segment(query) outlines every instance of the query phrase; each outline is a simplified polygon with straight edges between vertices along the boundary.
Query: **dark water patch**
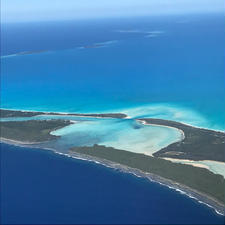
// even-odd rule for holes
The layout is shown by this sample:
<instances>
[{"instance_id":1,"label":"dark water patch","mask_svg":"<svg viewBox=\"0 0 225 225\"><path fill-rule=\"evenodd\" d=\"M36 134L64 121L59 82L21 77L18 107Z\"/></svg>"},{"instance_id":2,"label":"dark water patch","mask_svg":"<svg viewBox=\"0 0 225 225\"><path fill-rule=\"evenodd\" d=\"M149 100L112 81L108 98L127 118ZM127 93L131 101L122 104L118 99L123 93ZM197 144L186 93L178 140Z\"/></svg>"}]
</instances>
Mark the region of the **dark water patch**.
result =
<instances>
[{"instance_id":1,"label":"dark water patch","mask_svg":"<svg viewBox=\"0 0 225 225\"><path fill-rule=\"evenodd\" d=\"M158 184L150 182L145 179L136 177L132 175L123 173L106 167L89 162L69 158L49 151L18 147L5 144L1 144L1 207L1 223L23 223L89 223L152 223L181 224L185 223L204 224L224 224L224 217L219 216L211 209L185 196Z\"/></svg>"}]
</instances>

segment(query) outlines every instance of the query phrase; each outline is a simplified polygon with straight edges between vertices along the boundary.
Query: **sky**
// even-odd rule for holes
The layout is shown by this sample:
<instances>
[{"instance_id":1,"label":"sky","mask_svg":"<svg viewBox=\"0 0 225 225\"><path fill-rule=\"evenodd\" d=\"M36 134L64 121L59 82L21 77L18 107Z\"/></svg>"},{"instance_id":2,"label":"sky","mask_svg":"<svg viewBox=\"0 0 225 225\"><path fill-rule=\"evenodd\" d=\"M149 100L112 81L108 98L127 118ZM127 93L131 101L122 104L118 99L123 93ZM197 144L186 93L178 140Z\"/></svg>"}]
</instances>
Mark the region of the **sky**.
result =
<instances>
[{"instance_id":1,"label":"sky","mask_svg":"<svg viewBox=\"0 0 225 225\"><path fill-rule=\"evenodd\" d=\"M1 22L13 22L36 21L68 20L79 19L105 18L143 16L174 14L199 13L225 13L225 5L224 0L1 0Z\"/></svg>"}]
</instances>

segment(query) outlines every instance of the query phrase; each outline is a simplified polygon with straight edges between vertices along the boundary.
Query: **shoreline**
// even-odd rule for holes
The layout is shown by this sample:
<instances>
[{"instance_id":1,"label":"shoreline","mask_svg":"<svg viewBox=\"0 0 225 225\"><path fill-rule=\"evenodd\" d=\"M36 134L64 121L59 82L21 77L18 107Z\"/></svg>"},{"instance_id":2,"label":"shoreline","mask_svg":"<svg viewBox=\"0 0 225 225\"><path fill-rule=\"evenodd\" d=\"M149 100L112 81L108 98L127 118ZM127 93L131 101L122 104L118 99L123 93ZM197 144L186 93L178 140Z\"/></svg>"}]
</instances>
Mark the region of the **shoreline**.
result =
<instances>
[{"instance_id":1,"label":"shoreline","mask_svg":"<svg viewBox=\"0 0 225 225\"><path fill-rule=\"evenodd\" d=\"M178 122L184 125L189 126L193 128L197 128L205 130L208 130L211 131L209 130L219 132L224 134L225 132L225 130L210 129L210 128L203 127L197 126L183 122L176 121L174 122Z\"/></svg>"},{"instance_id":2,"label":"shoreline","mask_svg":"<svg viewBox=\"0 0 225 225\"><path fill-rule=\"evenodd\" d=\"M225 164L224 162L209 160L204 160L196 161L185 159L178 159L166 157L158 157L169 161L170 161L174 163L178 163L188 165L194 166L195 167L204 168L212 172L212 173L222 175L224 178L225 180ZM217 169L217 166L221 166L221 169ZM213 164L209 164L212 163L214 163ZM216 166L214 167L213 165L214 165Z\"/></svg>"},{"instance_id":3,"label":"shoreline","mask_svg":"<svg viewBox=\"0 0 225 225\"><path fill-rule=\"evenodd\" d=\"M186 126L194 129L198 129L201 131L212 132L216 132L224 136L225 132L212 130L203 128L201 128L190 125L184 123L171 120L167 120L151 118L140 118L135 120L137 121L144 125L148 125L164 127L176 129L182 134L182 138L178 141L174 142L173 143L168 145L165 147L154 153L153 154L159 153L162 150L167 148L171 145L173 145L180 142L185 142L187 137L186 138L185 131L181 129L183 128L179 128L175 126L171 125L158 124L153 122L149 122L149 120L160 120L171 123L176 123L181 125L185 127ZM202 160L196 159L197 160L193 159L175 157L163 156L156 156L167 160L173 161L171 160L175 160L180 161L178 160L185 161L193 161L197 163L200 161L209 161L217 163L225 163L222 161L220 161L208 159L200 159ZM175 162L178 163L180 162Z\"/></svg>"},{"instance_id":4,"label":"shoreline","mask_svg":"<svg viewBox=\"0 0 225 225\"><path fill-rule=\"evenodd\" d=\"M136 121L137 121L144 125L149 125L163 127L171 128L172 130L172 128L178 130L180 133L181 131L182 136L181 140L177 141L177 142L181 141L185 139L185 135L183 130L170 126L154 124L155 123L149 123L144 120L140 119L136 119ZM196 163L196 167L200 167L209 169L210 168L206 166L204 167L203 165L199 166L197 166L197 164L199 160L195 161L195 160L184 159L172 158L166 157L162 157L163 159L171 161L173 160L176 161L174 160L180 161L178 160L183 161L192 162L192 160L194 164L196 162ZM218 163L222 163L222 164L224 163L220 161L210 160L200 160L203 161L209 161ZM187 124L181 123L182 124L187 125L194 128L199 128L197 127L191 126ZM172 143L177 143L175 142L174 142ZM168 147L170 145L169 143ZM175 122L177 122L176 120ZM201 127L200 129L202 129ZM207 128L206 130L208 130ZM192 165L194 166L195 166L195 165Z\"/></svg>"},{"instance_id":5,"label":"shoreline","mask_svg":"<svg viewBox=\"0 0 225 225\"><path fill-rule=\"evenodd\" d=\"M185 139L185 135L183 131L184 130L179 129L175 127L164 125L160 125L151 123L151 124L146 122L145 120L137 119L134 120L140 123L145 126L152 126L159 127L163 127L176 130L181 133L181 138L178 140L173 140L175 141L169 144L164 147L165 148L172 144L177 143L184 140ZM160 150L162 150L160 149L158 150L157 150L150 154L145 154L147 155L149 155L153 157L155 156L153 154L159 151Z\"/></svg>"},{"instance_id":6,"label":"shoreline","mask_svg":"<svg viewBox=\"0 0 225 225\"><path fill-rule=\"evenodd\" d=\"M173 142L174 143L179 142L185 139L185 136L184 131L175 127L165 125L161 125L152 123L148 123L144 120L140 119L135 119L135 120L144 125L147 125L161 127L166 127L166 128L178 130L181 134L182 138L181 136L180 140Z\"/></svg>"},{"instance_id":7,"label":"shoreline","mask_svg":"<svg viewBox=\"0 0 225 225\"><path fill-rule=\"evenodd\" d=\"M181 194L183 194L192 199L196 200L198 203L203 204L214 210L217 214L221 216L225 216L225 210L224 205L212 197L191 188L173 181L151 173L144 172L138 169L129 167L121 164L115 163L111 161L83 154L75 153L76 152L70 153L64 153L57 151L57 149L41 147L39 146L32 146L35 144L40 144L38 143L30 144L26 144L19 142L15 141L13 142L9 142L5 140L0 139L0 144L3 143L10 145L27 148L29 147L38 149L43 150L47 150L66 157L73 158L80 160L83 160L91 162L105 166L113 169L118 170L121 172L133 174L135 176L142 178L146 178L151 182L155 182L161 185L162 185L179 192Z\"/></svg>"},{"instance_id":8,"label":"shoreline","mask_svg":"<svg viewBox=\"0 0 225 225\"><path fill-rule=\"evenodd\" d=\"M189 160L185 159L178 159L166 157L161 158L167 160L168 160L172 162L179 163L185 162L184 163L184 165L186 161L188 165L191 165L196 167L205 168L209 170L210 170L208 166L201 164L198 163L198 161ZM216 161L211 161L214 162L218 162Z\"/></svg>"},{"instance_id":9,"label":"shoreline","mask_svg":"<svg viewBox=\"0 0 225 225\"><path fill-rule=\"evenodd\" d=\"M66 154L68 153L57 152L57 148L53 149L43 147L38 145L45 142L25 142L4 138L0 138L0 143L3 143L11 145L19 146L27 148L28 147L40 149L50 150L58 154L64 155L66 156L84 160L92 161L96 163L111 167L112 168L117 169L123 172L131 173L139 177L146 178L153 182L156 182L160 184L176 190L183 194L187 195L188 197L196 199L200 203L202 203L214 209L217 213L221 215L225 215L224 208L223 204L212 197L193 189L179 183L173 182L173 181L148 172L147 173L135 168L131 168L111 161L78 153ZM144 125L149 125L156 126L165 127L178 130L181 134L180 140L173 142L174 143L179 142L185 139L184 131L176 127L158 124L156 124L149 122L144 119L133 119L136 121ZM71 120L69 121L75 124L75 121ZM83 117L88 117L85 115L80 115ZM88 116L97 118L99 117L93 116ZM128 119L126 117L119 119ZM64 113L63 115L69 115ZM165 160L169 160L166 157ZM99 118L104 118L103 116ZM216 162L218 161L210 160Z\"/></svg>"},{"instance_id":10,"label":"shoreline","mask_svg":"<svg viewBox=\"0 0 225 225\"><path fill-rule=\"evenodd\" d=\"M144 121L145 118L133 118L127 114L123 112L111 113L92 113L79 113L69 112L48 111L42 110L44 111L36 110L28 110L20 109L4 108L0 108L0 110L4 110L17 111L23 112L40 113L44 113L48 114L53 113L53 114L55 113L63 116L63 115L65 116L73 114L76 114L73 116L81 117L101 118L116 118L114 117L106 117L87 115L90 114L97 114L101 115L108 114L123 114L127 116L123 118L120 119L133 119L137 121ZM219 132L224 134L225 132L225 130L221 130L209 128L197 126L187 123L178 121L176 120L172 120L172 121L195 128L197 128L210 131L214 131ZM162 118L153 118L156 119L160 119ZM175 127L171 127L167 126L170 128L174 128ZM81 115L83 114L88 114L86 115ZM151 124L154 125L158 125L156 124ZM165 119L161 119L163 120L165 120ZM1 121L1 116L0 119ZM80 114L80 116L78 115ZM147 125L146 123L145 125Z\"/></svg>"},{"instance_id":11,"label":"shoreline","mask_svg":"<svg viewBox=\"0 0 225 225\"><path fill-rule=\"evenodd\" d=\"M204 168L212 172L212 173L222 175L225 179L224 167L225 169L225 162L214 159L215 160L205 159L194 159L194 156L192 159L188 157L187 158L171 157L169 156L171 155L165 153L165 154L160 153L158 153L164 149L170 149L168 152L169 154L172 148L171 146L176 149L176 146L173 145L180 145L178 141L171 144L162 149L157 152L156 152L151 156L164 159L170 161L174 163L179 163L181 164L190 165L194 167ZM199 129L199 132L216 132L220 135L224 135L224 132L211 131L211 130L199 128L182 123L174 121L169 121L168 119L168 122L175 122L180 124L185 127L186 126L187 126L193 129ZM145 119L136 119L140 122L145 125L155 125L154 121L148 120L148 118L143 118ZM186 138L186 131L179 127L174 126L174 128L178 129L179 131L183 133L183 138L180 142L180 143L184 142L188 142ZM171 127L173 127L172 124L167 126L167 125L160 124L160 126ZM157 124L156 124L157 127L159 125ZM161 119L156 119L159 120Z\"/></svg>"},{"instance_id":12,"label":"shoreline","mask_svg":"<svg viewBox=\"0 0 225 225\"><path fill-rule=\"evenodd\" d=\"M114 113L82 113L64 112L42 111L28 110L14 109L4 108L0 108L0 110L6 110L16 112L33 113L40 113L39 115L35 115L38 116L59 116L69 116L80 117L84 117L104 119L111 119L109 118L116 119L131 119L131 117L126 114L118 112ZM2 118L13 118L11 117L1 117L0 115L0 121L1 119ZM122 117L118 116L120 115L124 115ZM30 116L31 118L34 117L34 116ZM115 115L116 116L113 116L111 115Z\"/></svg>"},{"instance_id":13,"label":"shoreline","mask_svg":"<svg viewBox=\"0 0 225 225\"><path fill-rule=\"evenodd\" d=\"M7 139L7 138L0 137L0 144L1 142L3 143L16 145L21 146L21 145L24 146L22 145L26 146L38 144L40 144L44 143L44 141L42 142L29 142L23 141L25 142L11 139Z\"/></svg>"},{"instance_id":14,"label":"shoreline","mask_svg":"<svg viewBox=\"0 0 225 225\"><path fill-rule=\"evenodd\" d=\"M14 132L14 135L9 135L3 136L5 135L0 135L0 142L11 144L26 145L44 144L45 143L56 139L60 137L51 133L55 131L75 124L76 124L76 121L72 120L50 120L50 125L52 126L48 127L45 127L45 136L42 135L43 129L43 122L45 122L45 126L48 120L33 120L33 121L42 123L42 125L41 129L37 130L34 136L34 137L31 136L31 138L26 138L25 141L23 137L21 141L21 137L17 135L17 138L15 138L15 137L18 131L15 129L17 132ZM53 128L51 123L52 121L56 122L59 121L62 123L53 124ZM28 132L24 134L23 133L20 129L19 132L22 133L22 135L28 135L29 137L29 132ZM4 124L5 123L15 122L15 121L7 121L5 122L0 122L0 123ZM4 130L4 126L5 125L1 126L1 132L5 131ZM39 136L43 137L38 139L37 138L33 138L36 137ZM32 120L27 120L27 122L32 122ZM23 121L19 121L19 124L21 122L25 122ZM47 132L46 133L46 128L47 128ZM16 123L18 123L18 121L16 121Z\"/></svg>"},{"instance_id":15,"label":"shoreline","mask_svg":"<svg viewBox=\"0 0 225 225\"><path fill-rule=\"evenodd\" d=\"M225 132L225 131L213 129L211 129L203 127L195 126L191 124L186 123L174 120L170 120L158 118L139 118L134 120L138 121L143 123L142 124L146 125L150 125L163 126L170 128L174 128L180 130L180 129L170 126L162 125L155 124L153 123L149 123L144 120L149 119L156 119L168 121L171 121L179 123L182 125L187 126L194 128L200 129L208 131L213 131L218 132L224 134ZM181 131L183 132L182 129Z\"/></svg>"},{"instance_id":16,"label":"shoreline","mask_svg":"<svg viewBox=\"0 0 225 225\"><path fill-rule=\"evenodd\" d=\"M186 138L183 130L173 126L170 126L166 125L147 122L146 119L152 119L150 118L141 118L139 119L132 119L134 120L143 125L155 126L160 127L165 127L170 129L174 129L181 133L181 136L179 140L173 140L175 141L171 143L164 147L165 148L172 144L178 143L182 141ZM184 161L182 162L187 161L187 164L196 167L200 167L205 168L213 172L213 173L215 172L211 170L209 166L200 164L197 163L200 161L209 161L217 163L222 163L224 162L213 160L194 160L184 159L165 157L160 157L166 160L171 161L175 163L182 163L178 160ZM45 142L27 142L19 141L11 139L3 138L0 137L1 140L2 138L2 142L10 144L29 145L41 144ZM108 119L112 117L106 117L87 115L82 115L78 116L74 115L76 117L91 117L93 118ZM40 111L38 111L24 110L20 110L20 112L33 112L35 113ZM77 123L77 121L75 120L68 120L73 124ZM119 119L131 119L127 114L127 117L121 118ZM161 149L156 151L149 156L152 156L157 152L161 150ZM70 113L63 113L60 115L70 115ZM60 137L60 135L54 135L52 136ZM186 126L186 124L178 122L183 125ZM193 126L191 126L189 127L195 128L197 128ZM210 131L212 130L205 129L204 130ZM51 132L52 132L56 131L54 130L49 133L52 135ZM190 161L195 161L192 163L188 161ZM177 121L171 121L173 122L177 122ZM44 115L39 115L42 116L46 116ZM117 118L113 118L111 119L116 119Z\"/></svg>"},{"instance_id":17,"label":"shoreline","mask_svg":"<svg viewBox=\"0 0 225 225\"><path fill-rule=\"evenodd\" d=\"M111 161L83 154L75 153L74 152L70 154L70 153L66 154L55 151L56 154L65 155L65 156L88 161L103 165L104 166L117 170L121 171L119 172L129 173L141 178L146 178L151 182L155 182L161 185L165 186L169 188L177 191L185 195L190 198L194 199L200 203L214 209L216 213L224 217L225 213L224 205L212 197L179 183L173 181L154 174L152 173L144 172L138 169L129 167L121 164L115 163Z\"/></svg>"}]
</instances>

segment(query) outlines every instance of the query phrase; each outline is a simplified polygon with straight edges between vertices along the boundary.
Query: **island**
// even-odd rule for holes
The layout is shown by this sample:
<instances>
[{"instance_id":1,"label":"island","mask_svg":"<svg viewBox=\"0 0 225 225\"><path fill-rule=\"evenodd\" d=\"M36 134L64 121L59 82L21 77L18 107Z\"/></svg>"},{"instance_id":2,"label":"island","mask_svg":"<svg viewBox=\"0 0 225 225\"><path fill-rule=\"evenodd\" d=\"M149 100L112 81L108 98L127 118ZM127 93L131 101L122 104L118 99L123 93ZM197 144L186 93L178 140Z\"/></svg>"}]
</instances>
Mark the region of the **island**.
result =
<instances>
[{"instance_id":1,"label":"island","mask_svg":"<svg viewBox=\"0 0 225 225\"><path fill-rule=\"evenodd\" d=\"M150 179L181 190L199 199L203 198L206 203L214 207L222 213L224 213L225 189L225 180L222 175L215 174L204 168L199 168L188 165L174 163L160 158L153 157L138 153L136 153L96 144L92 146L74 147L70 149L70 154L73 156L99 162L105 165L131 172Z\"/></svg>"},{"instance_id":2,"label":"island","mask_svg":"<svg viewBox=\"0 0 225 225\"><path fill-rule=\"evenodd\" d=\"M35 51L25 51L16 53L16 55L24 55L37 54L48 52L48 50L39 50Z\"/></svg>"},{"instance_id":3,"label":"island","mask_svg":"<svg viewBox=\"0 0 225 225\"><path fill-rule=\"evenodd\" d=\"M50 115L69 116L87 117L106 118L121 118L119 119L126 118L127 116L127 115L123 113L104 113L100 114L94 113L66 113L48 112L29 111L16 110L12 110L0 109L0 118L17 117L30 117L42 115Z\"/></svg>"},{"instance_id":4,"label":"island","mask_svg":"<svg viewBox=\"0 0 225 225\"><path fill-rule=\"evenodd\" d=\"M0 123L1 133L1 141L11 142L15 142L23 144L31 144L43 142L53 140L59 137L51 134L50 133L55 130L62 128L71 124L72 124L72 122L68 120L29 120L27 121L12 121L2 122Z\"/></svg>"},{"instance_id":5,"label":"island","mask_svg":"<svg viewBox=\"0 0 225 225\"><path fill-rule=\"evenodd\" d=\"M9 110L4 109L0 109L0 118L18 117L31 117L40 115L44 115L43 114L42 112L26 111Z\"/></svg>"},{"instance_id":6,"label":"island","mask_svg":"<svg viewBox=\"0 0 225 225\"><path fill-rule=\"evenodd\" d=\"M102 44L94 44L92 45L86 45L82 47L84 48L97 48L105 46Z\"/></svg>"},{"instance_id":7,"label":"island","mask_svg":"<svg viewBox=\"0 0 225 225\"><path fill-rule=\"evenodd\" d=\"M200 128L198 128L178 122L160 119L151 119L147 118L145 119L138 119L145 124L165 126L176 128L182 131L184 135L184 137L181 141L171 144L166 147L161 149L152 155L156 157L160 157L180 159L195 160L195 161L202 160L212 160L221 162L225 162L225 133L217 131Z\"/></svg>"},{"instance_id":8,"label":"island","mask_svg":"<svg viewBox=\"0 0 225 225\"><path fill-rule=\"evenodd\" d=\"M212 172L205 168L196 167L189 165L172 162L163 158L199 160L213 160L221 162L225 162L225 134L222 132L193 127L179 122L160 119L144 118L142 119L134 119L146 125L163 126L169 127L175 129L179 129L183 136L181 140L173 143L161 149L150 156L140 153L135 153L123 150L96 144L92 146L85 146L79 147L75 146L69 149L69 155L80 158L96 161L127 172L131 172L174 188L181 190L195 198L208 204L224 215L225 189L225 180L223 176ZM32 117L28 120L16 121L5 121L3 119L0 123L1 127L0 137L3 142L19 144L34 144L51 141L61 137L50 134L53 131L59 129L74 123L74 121L61 119L44 119L44 117L40 120L33 117L40 115L67 115L102 118L126 119L128 115L121 113L95 114L69 114L45 112L21 111L6 110L0 109L1 118L26 117Z\"/></svg>"}]
</instances>

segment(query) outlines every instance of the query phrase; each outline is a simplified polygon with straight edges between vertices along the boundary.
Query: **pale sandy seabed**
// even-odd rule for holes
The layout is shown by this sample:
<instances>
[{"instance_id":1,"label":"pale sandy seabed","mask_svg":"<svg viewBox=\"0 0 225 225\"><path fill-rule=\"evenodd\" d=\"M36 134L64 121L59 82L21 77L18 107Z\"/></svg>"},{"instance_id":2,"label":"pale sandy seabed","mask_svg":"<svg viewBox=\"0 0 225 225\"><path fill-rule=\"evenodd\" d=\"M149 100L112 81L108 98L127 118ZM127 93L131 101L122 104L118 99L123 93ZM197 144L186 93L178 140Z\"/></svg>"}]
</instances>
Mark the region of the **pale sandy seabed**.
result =
<instances>
[{"instance_id":1,"label":"pale sandy seabed","mask_svg":"<svg viewBox=\"0 0 225 225\"><path fill-rule=\"evenodd\" d=\"M91 121L76 121L76 117L67 117L66 113L64 113L60 116L53 116L51 117L42 115L36 118L46 118L46 119L55 118L70 119L74 124L67 126L51 133L55 135L61 136L62 143L66 142L72 145L76 146L76 141L74 137L78 134L82 133L87 136L94 137L104 137L103 139L95 143L99 144L103 144L107 146L125 150L138 153L141 153L152 156L152 154L165 147L172 143L182 140L185 136L183 131L179 129L173 127L149 124L134 118L133 117L138 115L142 109L139 112L139 109L133 110L122 111L129 116L121 120L126 123L117 123L118 119L100 118L94 118L97 120ZM176 163L181 163L199 167L205 168L216 174L220 174L225 178L225 163L221 162L212 161L206 160L198 161L174 159L170 158L163 158L172 161ZM131 122L133 121L143 126L143 129L133 129ZM151 108L153 111L156 110L158 111L158 107L156 106ZM26 120L33 119L31 118L23 118ZM16 120L14 117L10 120ZM82 116L88 118L87 116ZM94 142L90 144L95 144ZM36 117L32 117L35 119Z\"/></svg>"},{"instance_id":2,"label":"pale sandy seabed","mask_svg":"<svg viewBox=\"0 0 225 225\"><path fill-rule=\"evenodd\" d=\"M190 165L197 167L205 168L216 174L220 174L221 175L225 178L225 163L221 162L214 161L210 160L203 160L199 161L187 160L181 159L167 158L163 158L165 159L176 163L180 163Z\"/></svg>"}]
</instances>

